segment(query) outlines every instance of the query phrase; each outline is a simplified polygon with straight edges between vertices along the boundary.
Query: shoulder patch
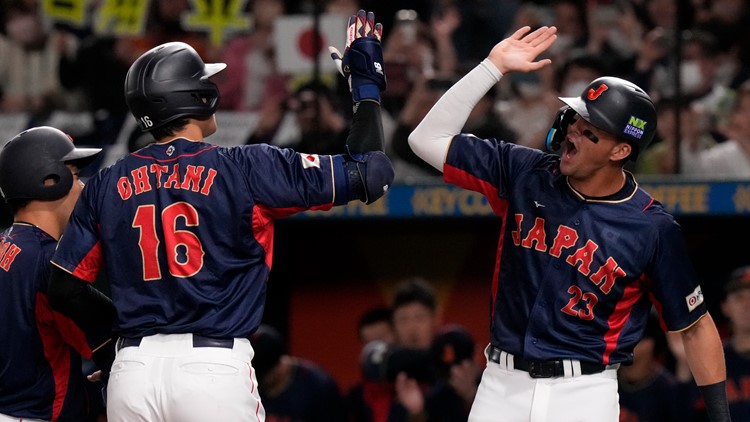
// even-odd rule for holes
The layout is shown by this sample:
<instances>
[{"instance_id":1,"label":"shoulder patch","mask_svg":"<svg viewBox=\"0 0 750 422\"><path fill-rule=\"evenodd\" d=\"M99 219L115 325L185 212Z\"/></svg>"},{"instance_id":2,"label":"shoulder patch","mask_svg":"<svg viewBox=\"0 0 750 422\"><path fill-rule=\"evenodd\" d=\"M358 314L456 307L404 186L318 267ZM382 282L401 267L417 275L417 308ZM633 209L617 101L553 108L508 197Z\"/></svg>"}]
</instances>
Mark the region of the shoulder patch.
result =
<instances>
[{"instance_id":1,"label":"shoulder patch","mask_svg":"<svg viewBox=\"0 0 750 422\"><path fill-rule=\"evenodd\" d=\"M688 308L691 312L704 302L704 297L700 286L697 286L695 290L691 293L685 297Z\"/></svg>"},{"instance_id":2,"label":"shoulder patch","mask_svg":"<svg viewBox=\"0 0 750 422\"><path fill-rule=\"evenodd\" d=\"M316 154L310 154L300 153L303 168L307 169L308 168L320 168L320 157Z\"/></svg>"}]
</instances>

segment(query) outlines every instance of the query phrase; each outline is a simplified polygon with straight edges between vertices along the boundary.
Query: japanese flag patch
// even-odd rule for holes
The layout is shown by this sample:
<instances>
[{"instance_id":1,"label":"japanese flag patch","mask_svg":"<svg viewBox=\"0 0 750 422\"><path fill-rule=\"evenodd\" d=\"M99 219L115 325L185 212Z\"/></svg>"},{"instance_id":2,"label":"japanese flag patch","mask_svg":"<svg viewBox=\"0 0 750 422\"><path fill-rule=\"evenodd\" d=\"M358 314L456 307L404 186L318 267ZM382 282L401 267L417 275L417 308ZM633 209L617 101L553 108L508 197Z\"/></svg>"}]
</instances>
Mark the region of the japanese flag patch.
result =
<instances>
[{"instance_id":1,"label":"japanese flag patch","mask_svg":"<svg viewBox=\"0 0 750 422\"><path fill-rule=\"evenodd\" d=\"M301 153L300 156L301 156L302 164L303 168L307 169L308 168L320 168L320 157L316 154L309 154Z\"/></svg>"},{"instance_id":2,"label":"japanese flag patch","mask_svg":"<svg viewBox=\"0 0 750 422\"><path fill-rule=\"evenodd\" d=\"M700 305L704 302L704 297L700 286L698 286L692 293L685 297L686 301L689 311L693 311Z\"/></svg>"}]
</instances>

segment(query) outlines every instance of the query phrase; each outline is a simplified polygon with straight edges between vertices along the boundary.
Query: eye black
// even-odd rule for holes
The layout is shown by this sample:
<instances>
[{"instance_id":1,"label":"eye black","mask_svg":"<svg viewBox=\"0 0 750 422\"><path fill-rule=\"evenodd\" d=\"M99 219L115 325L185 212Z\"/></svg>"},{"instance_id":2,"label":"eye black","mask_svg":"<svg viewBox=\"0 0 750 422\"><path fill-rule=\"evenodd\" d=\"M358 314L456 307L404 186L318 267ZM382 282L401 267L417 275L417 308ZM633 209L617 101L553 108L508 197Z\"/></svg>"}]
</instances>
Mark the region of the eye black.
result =
<instances>
[{"instance_id":1,"label":"eye black","mask_svg":"<svg viewBox=\"0 0 750 422\"><path fill-rule=\"evenodd\" d=\"M592 132L588 130L584 130L582 133L582 134L594 143L598 143L599 142L599 138Z\"/></svg>"}]
</instances>

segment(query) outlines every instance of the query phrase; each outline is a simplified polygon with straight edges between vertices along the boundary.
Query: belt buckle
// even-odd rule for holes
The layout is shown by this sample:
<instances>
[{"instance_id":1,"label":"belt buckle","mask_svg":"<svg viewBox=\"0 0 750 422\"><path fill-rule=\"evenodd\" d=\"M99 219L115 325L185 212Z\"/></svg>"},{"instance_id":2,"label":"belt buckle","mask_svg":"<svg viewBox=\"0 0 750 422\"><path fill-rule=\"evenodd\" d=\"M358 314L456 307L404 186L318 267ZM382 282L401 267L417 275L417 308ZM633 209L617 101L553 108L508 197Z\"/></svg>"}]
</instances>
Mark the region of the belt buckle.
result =
<instances>
[{"instance_id":1,"label":"belt buckle","mask_svg":"<svg viewBox=\"0 0 750 422\"><path fill-rule=\"evenodd\" d=\"M540 362L530 361L528 371L532 378L552 378L554 375L554 365L545 365L545 362Z\"/></svg>"}]
</instances>

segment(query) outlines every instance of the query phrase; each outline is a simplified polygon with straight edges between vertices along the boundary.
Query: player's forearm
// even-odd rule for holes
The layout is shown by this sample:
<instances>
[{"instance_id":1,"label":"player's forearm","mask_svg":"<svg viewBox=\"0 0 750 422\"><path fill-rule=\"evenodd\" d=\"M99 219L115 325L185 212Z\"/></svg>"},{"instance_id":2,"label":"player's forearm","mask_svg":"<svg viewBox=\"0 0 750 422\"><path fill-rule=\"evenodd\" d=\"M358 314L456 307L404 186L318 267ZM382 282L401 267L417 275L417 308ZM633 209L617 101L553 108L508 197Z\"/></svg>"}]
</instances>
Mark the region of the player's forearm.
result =
<instances>
[{"instance_id":1,"label":"player's forearm","mask_svg":"<svg viewBox=\"0 0 750 422\"><path fill-rule=\"evenodd\" d=\"M451 87L435 104L420 123L409 136L409 144L415 154L438 170L442 171L445 157L452 138L462 130L471 112L480 99L498 82L501 76L500 72L490 61L486 59Z\"/></svg>"},{"instance_id":2,"label":"player's forearm","mask_svg":"<svg viewBox=\"0 0 750 422\"><path fill-rule=\"evenodd\" d=\"M714 384L726 380L726 369L723 349L720 337L710 314L707 314L690 328L682 332L684 347L689 367L698 386Z\"/></svg>"},{"instance_id":3,"label":"player's forearm","mask_svg":"<svg viewBox=\"0 0 750 422\"><path fill-rule=\"evenodd\" d=\"M115 309L111 300L88 283L53 265L51 273L48 294L50 305L53 309L69 317L85 333L90 347L95 350L110 339L112 327L115 317Z\"/></svg>"},{"instance_id":4,"label":"player's forearm","mask_svg":"<svg viewBox=\"0 0 750 422\"><path fill-rule=\"evenodd\" d=\"M362 101L355 104L353 113L351 126L346 144L348 149L351 154L361 154L372 151L384 151L384 134L382 124L382 119L380 106L377 102L371 101Z\"/></svg>"}]
</instances>

